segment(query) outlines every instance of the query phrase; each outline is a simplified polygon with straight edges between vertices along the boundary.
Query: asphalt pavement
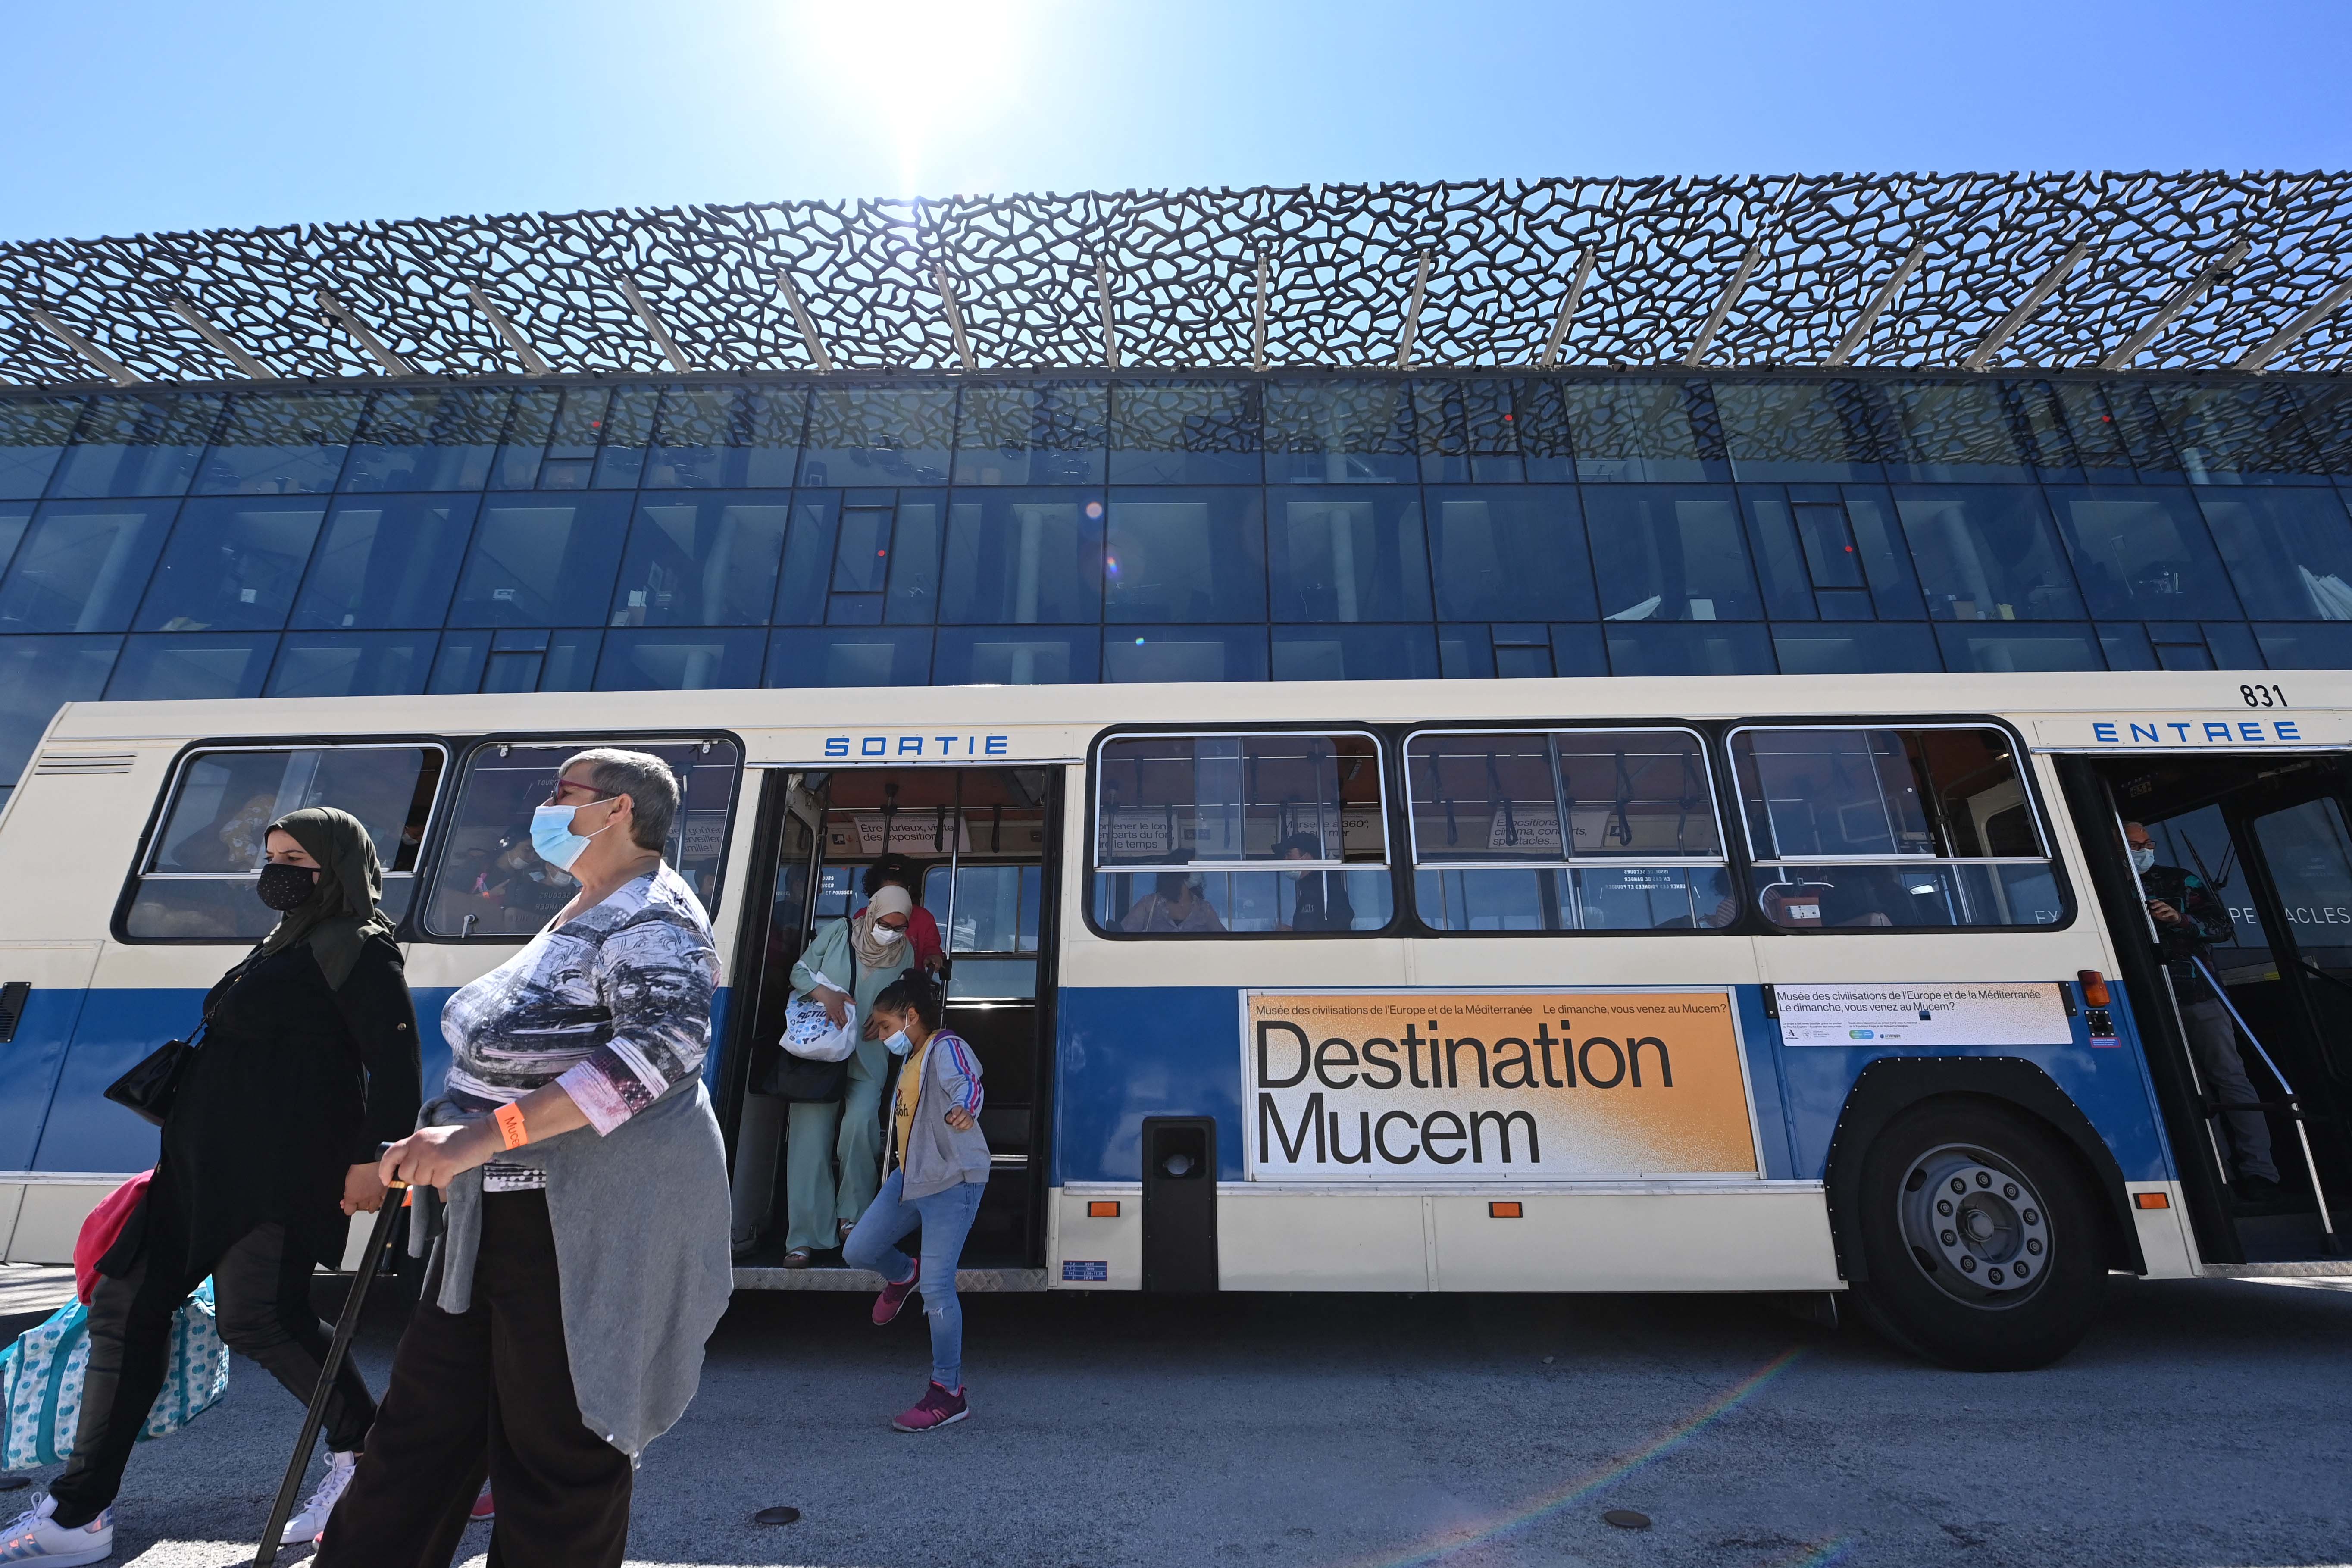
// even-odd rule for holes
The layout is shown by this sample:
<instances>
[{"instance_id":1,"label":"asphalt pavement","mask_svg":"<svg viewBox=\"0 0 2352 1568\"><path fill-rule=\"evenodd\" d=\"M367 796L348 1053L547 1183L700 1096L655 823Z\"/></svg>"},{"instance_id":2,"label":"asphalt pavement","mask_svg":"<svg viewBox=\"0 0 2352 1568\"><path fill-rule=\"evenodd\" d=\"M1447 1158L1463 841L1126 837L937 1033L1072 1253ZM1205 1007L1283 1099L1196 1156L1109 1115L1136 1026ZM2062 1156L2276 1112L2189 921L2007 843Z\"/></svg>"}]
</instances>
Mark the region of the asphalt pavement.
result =
<instances>
[{"instance_id":1,"label":"asphalt pavement","mask_svg":"<svg viewBox=\"0 0 2352 1568\"><path fill-rule=\"evenodd\" d=\"M1853 1327L1829 1331L1750 1297L1239 1296L1179 1301L1116 1296L967 1299L969 1422L921 1437L889 1431L885 1419L919 1394L929 1362L920 1314L876 1331L863 1298L815 1293L742 1294L714 1340L700 1395L682 1424L651 1449L638 1479L630 1563L1092 1568L1170 1564L1510 1568L1560 1565L2094 1564L2233 1565L2352 1563L2352 1291L2318 1285L2118 1281L2101 1327L2061 1365L2031 1374L1958 1374L1911 1362ZM154 1568L247 1563L299 1415L293 1400L242 1363L220 1407L135 1457L120 1506L117 1562ZM372 1313L361 1359L379 1387L397 1327L393 1313ZM802 1509L800 1523L763 1528L751 1515L775 1503ZM1646 1530L1607 1523L1615 1509L1647 1516ZM488 1531L477 1528L461 1560L479 1563Z\"/></svg>"}]
</instances>

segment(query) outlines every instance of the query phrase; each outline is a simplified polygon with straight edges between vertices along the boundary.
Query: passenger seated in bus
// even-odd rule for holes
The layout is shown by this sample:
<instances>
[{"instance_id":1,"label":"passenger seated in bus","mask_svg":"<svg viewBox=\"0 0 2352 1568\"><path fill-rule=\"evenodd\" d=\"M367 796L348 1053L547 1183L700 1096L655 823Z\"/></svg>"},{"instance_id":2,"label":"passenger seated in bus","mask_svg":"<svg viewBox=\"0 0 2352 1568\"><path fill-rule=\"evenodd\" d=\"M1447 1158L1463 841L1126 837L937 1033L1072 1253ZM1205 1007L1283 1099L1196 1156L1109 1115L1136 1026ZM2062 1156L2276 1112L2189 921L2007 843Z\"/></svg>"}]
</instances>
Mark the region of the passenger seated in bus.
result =
<instances>
[{"instance_id":1,"label":"passenger seated in bus","mask_svg":"<svg viewBox=\"0 0 2352 1568\"><path fill-rule=\"evenodd\" d=\"M1290 921L1276 929L1299 931L1351 931L1354 912L1347 893L1344 873L1292 871L1297 898ZM1283 840L1277 848L1285 860L1313 860L1326 858L1316 834L1302 832Z\"/></svg>"},{"instance_id":2,"label":"passenger seated in bus","mask_svg":"<svg viewBox=\"0 0 2352 1568\"><path fill-rule=\"evenodd\" d=\"M1780 926L1799 929L1827 927L1892 927L1895 922L1870 896L1865 878L1855 878L1843 884L1812 880L1776 882L1759 891L1759 901L1768 920Z\"/></svg>"},{"instance_id":3,"label":"passenger seated in bus","mask_svg":"<svg viewBox=\"0 0 2352 1568\"><path fill-rule=\"evenodd\" d=\"M918 966L936 975L944 970L945 961L940 934L935 917L920 902L923 879L923 869L904 855L893 853L883 856L867 868L861 888L869 900L883 886L898 886L916 900L907 928L907 937ZM865 907L852 912L853 919L866 913Z\"/></svg>"},{"instance_id":4,"label":"passenger seated in bus","mask_svg":"<svg viewBox=\"0 0 2352 1568\"><path fill-rule=\"evenodd\" d=\"M1121 922L1127 931L1162 933L1223 932L1224 926L1192 872L1170 871L1157 874L1153 891L1135 903Z\"/></svg>"},{"instance_id":5,"label":"passenger seated in bus","mask_svg":"<svg viewBox=\"0 0 2352 1568\"><path fill-rule=\"evenodd\" d=\"M266 852L265 831L274 813L276 795L273 789L256 792L232 808L225 804L222 813L209 826L191 834L172 847L173 869L194 872L253 872L262 864Z\"/></svg>"},{"instance_id":6,"label":"passenger seated in bus","mask_svg":"<svg viewBox=\"0 0 2352 1568\"><path fill-rule=\"evenodd\" d=\"M577 884L569 875L544 860L533 850L527 837L502 837L474 879L473 891L483 904L486 927L489 910L508 911L503 929L509 931L535 931L571 899Z\"/></svg>"}]
</instances>

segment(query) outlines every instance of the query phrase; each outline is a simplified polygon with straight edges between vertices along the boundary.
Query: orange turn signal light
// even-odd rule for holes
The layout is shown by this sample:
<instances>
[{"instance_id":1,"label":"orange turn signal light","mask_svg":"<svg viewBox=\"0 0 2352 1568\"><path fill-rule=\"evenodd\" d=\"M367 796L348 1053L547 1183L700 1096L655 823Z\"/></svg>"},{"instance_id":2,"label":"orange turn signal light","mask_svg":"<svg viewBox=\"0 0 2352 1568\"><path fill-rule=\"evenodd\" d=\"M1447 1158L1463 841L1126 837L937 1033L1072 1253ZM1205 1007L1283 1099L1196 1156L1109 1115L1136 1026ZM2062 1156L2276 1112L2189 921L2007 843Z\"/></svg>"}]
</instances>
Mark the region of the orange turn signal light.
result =
<instances>
[{"instance_id":1,"label":"orange turn signal light","mask_svg":"<svg viewBox=\"0 0 2352 1568\"><path fill-rule=\"evenodd\" d=\"M1087 1218L1118 1218L1121 1211L1120 1202L1116 1200L1090 1200L1087 1204Z\"/></svg>"},{"instance_id":2,"label":"orange turn signal light","mask_svg":"<svg viewBox=\"0 0 2352 1568\"><path fill-rule=\"evenodd\" d=\"M2086 969L2078 972L2077 979L2085 1006L2105 1008L2110 1005L2111 1002L2107 982L2105 976L2098 971Z\"/></svg>"},{"instance_id":3,"label":"orange turn signal light","mask_svg":"<svg viewBox=\"0 0 2352 1568\"><path fill-rule=\"evenodd\" d=\"M2161 1192L2145 1192L2134 1194L2135 1205L2139 1210L2165 1210L2170 1207L2168 1194Z\"/></svg>"},{"instance_id":4,"label":"orange turn signal light","mask_svg":"<svg viewBox=\"0 0 2352 1568\"><path fill-rule=\"evenodd\" d=\"M1522 1204L1516 1201L1498 1201L1488 1204L1489 1217L1498 1219L1517 1219L1523 1217Z\"/></svg>"}]
</instances>

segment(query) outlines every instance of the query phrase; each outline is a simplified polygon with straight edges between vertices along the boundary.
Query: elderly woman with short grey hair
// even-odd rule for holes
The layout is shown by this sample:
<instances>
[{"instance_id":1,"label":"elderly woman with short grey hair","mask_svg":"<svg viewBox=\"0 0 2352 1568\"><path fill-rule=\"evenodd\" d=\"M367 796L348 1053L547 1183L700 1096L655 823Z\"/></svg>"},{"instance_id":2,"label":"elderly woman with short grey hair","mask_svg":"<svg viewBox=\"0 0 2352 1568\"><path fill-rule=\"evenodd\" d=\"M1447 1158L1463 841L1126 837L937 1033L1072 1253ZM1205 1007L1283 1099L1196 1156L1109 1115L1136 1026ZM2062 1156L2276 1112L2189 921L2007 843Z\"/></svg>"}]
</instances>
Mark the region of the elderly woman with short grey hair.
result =
<instances>
[{"instance_id":1,"label":"elderly woman with short grey hair","mask_svg":"<svg viewBox=\"0 0 2352 1568\"><path fill-rule=\"evenodd\" d=\"M593 1568L624 1561L635 1458L683 1414L698 1383L703 1347L731 1290L728 1188L720 1135L700 1078L719 968L707 911L662 855L680 795L667 764L646 753L597 747L567 760L531 823L535 852L579 880L578 893L518 954L449 998L441 1020L452 1054L446 1095L382 1161L383 1177L442 1190L448 1210L418 1308L399 1346L383 1408L350 1487L329 1521L320 1562L331 1568L449 1562L486 1476L498 1500L491 1559L513 1568Z\"/></svg>"}]
</instances>

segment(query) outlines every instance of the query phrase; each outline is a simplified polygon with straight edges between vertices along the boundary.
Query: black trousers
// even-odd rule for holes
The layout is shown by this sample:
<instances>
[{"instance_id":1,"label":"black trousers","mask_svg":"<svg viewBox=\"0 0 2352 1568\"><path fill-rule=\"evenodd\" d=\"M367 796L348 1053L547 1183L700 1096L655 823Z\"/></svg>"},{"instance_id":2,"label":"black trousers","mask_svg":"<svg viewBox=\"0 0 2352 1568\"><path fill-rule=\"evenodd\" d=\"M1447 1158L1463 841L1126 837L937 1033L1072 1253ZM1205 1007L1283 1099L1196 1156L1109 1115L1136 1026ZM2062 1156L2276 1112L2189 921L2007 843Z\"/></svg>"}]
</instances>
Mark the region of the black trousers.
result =
<instances>
[{"instance_id":1,"label":"black trousers","mask_svg":"<svg viewBox=\"0 0 2352 1568\"><path fill-rule=\"evenodd\" d=\"M470 1309L452 1315L436 1305L442 1279L437 1258L398 1349L380 1415L352 1484L331 1516L315 1568L446 1568L456 1553L471 1506L486 1477L492 1485L498 1511L488 1555L490 1568L620 1568L625 1547L633 1480L632 1461L583 1424L577 1404L565 1343L555 1247L543 1193L486 1194Z\"/></svg>"},{"instance_id":2,"label":"black trousers","mask_svg":"<svg viewBox=\"0 0 2352 1568\"><path fill-rule=\"evenodd\" d=\"M49 1489L58 1500L57 1521L69 1527L86 1523L115 1500L131 1450L167 1375L173 1317L205 1274L190 1278L156 1255L173 1250L157 1237L126 1277L100 1276L89 1313L89 1358L75 1443L67 1468ZM310 1289L316 1264L275 1222L257 1226L228 1248L212 1266L218 1332L231 1352L262 1366L306 1406L312 1394L332 1336L311 1310ZM377 1412L362 1376L348 1360L339 1373L325 1413L329 1447L347 1452L361 1447Z\"/></svg>"}]
</instances>

